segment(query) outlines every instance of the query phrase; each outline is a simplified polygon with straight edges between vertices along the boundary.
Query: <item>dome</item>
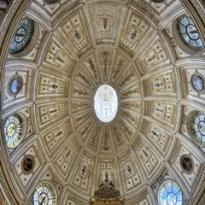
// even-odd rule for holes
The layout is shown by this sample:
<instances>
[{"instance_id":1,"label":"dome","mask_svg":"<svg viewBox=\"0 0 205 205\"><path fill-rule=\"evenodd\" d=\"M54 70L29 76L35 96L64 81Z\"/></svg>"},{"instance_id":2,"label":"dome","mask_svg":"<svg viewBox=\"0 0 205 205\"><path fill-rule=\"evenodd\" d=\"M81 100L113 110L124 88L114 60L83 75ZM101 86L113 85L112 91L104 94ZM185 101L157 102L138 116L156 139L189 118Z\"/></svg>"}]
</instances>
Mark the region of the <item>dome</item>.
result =
<instances>
[{"instance_id":1,"label":"dome","mask_svg":"<svg viewBox=\"0 0 205 205\"><path fill-rule=\"evenodd\" d=\"M122 197L126 205L153 205L161 204L180 205L188 204L193 205L204 204L205 192L204 164L205 160L205 114L204 110L205 100L205 52L205 33L204 26L205 5L203 1L167 0L61 0L20 0L6 1L0 5L1 79L1 128L0 189L0 203L16 205L28 204L77 205L88 204L99 186L111 187L116 193Z\"/></svg>"}]
</instances>

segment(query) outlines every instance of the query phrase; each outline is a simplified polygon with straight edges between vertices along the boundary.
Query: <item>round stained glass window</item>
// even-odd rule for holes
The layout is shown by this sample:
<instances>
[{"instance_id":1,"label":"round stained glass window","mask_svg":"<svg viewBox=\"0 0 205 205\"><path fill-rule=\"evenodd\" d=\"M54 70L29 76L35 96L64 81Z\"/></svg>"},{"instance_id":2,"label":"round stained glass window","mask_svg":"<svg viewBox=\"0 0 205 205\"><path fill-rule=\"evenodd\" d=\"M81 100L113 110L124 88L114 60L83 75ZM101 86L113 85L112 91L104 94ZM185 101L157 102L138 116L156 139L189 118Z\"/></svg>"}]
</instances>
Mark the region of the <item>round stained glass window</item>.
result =
<instances>
[{"instance_id":1,"label":"round stained glass window","mask_svg":"<svg viewBox=\"0 0 205 205\"><path fill-rule=\"evenodd\" d=\"M205 144L205 115L200 113L201 112L196 112L193 116L191 122L192 124L191 125L192 133L201 144Z\"/></svg>"},{"instance_id":2,"label":"round stained glass window","mask_svg":"<svg viewBox=\"0 0 205 205\"><path fill-rule=\"evenodd\" d=\"M10 47L10 53L12 54L16 54L22 51L27 47L31 40L34 32L34 21L28 18L23 18L19 23L16 29L16 31L11 42Z\"/></svg>"},{"instance_id":3,"label":"round stained glass window","mask_svg":"<svg viewBox=\"0 0 205 205\"><path fill-rule=\"evenodd\" d=\"M12 149L13 148L17 147L23 139L23 121L21 116L17 114L16 114L9 116L6 120L4 126L4 132L6 140L7 147Z\"/></svg>"},{"instance_id":4,"label":"round stained glass window","mask_svg":"<svg viewBox=\"0 0 205 205\"><path fill-rule=\"evenodd\" d=\"M202 76L197 74L193 74L195 75L192 75L191 79L191 83L194 90L198 92L200 92L204 90L204 80Z\"/></svg>"},{"instance_id":5,"label":"round stained glass window","mask_svg":"<svg viewBox=\"0 0 205 205\"><path fill-rule=\"evenodd\" d=\"M11 93L15 95L19 93L21 90L23 86L23 80L21 76L16 76L11 80L10 85L10 89Z\"/></svg>"},{"instance_id":6,"label":"round stained glass window","mask_svg":"<svg viewBox=\"0 0 205 205\"><path fill-rule=\"evenodd\" d=\"M171 181L167 181L161 185L161 186L158 193L158 199L159 205L182 205L183 198L181 189L180 188L176 183L170 180Z\"/></svg>"},{"instance_id":7,"label":"round stained glass window","mask_svg":"<svg viewBox=\"0 0 205 205\"><path fill-rule=\"evenodd\" d=\"M109 86L111 85L103 84L105 85L101 85L97 90L94 99L94 107L97 118L101 121L106 123L112 121L115 117L117 113L118 109L118 98L116 92L113 87Z\"/></svg>"},{"instance_id":8,"label":"round stained glass window","mask_svg":"<svg viewBox=\"0 0 205 205\"><path fill-rule=\"evenodd\" d=\"M198 30L191 17L187 16L188 15L184 15L178 19L177 24L178 31L181 37L181 38L185 44L189 47L193 49L198 49L198 50L203 48L204 46L201 38L199 34Z\"/></svg>"},{"instance_id":9,"label":"round stained glass window","mask_svg":"<svg viewBox=\"0 0 205 205\"><path fill-rule=\"evenodd\" d=\"M33 205L56 205L57 200L56 199L56 195L54 189L47 183L43 182L43 183L38 184L36 188L35 189L33 196Z\"/></svg>"}]
</instances>

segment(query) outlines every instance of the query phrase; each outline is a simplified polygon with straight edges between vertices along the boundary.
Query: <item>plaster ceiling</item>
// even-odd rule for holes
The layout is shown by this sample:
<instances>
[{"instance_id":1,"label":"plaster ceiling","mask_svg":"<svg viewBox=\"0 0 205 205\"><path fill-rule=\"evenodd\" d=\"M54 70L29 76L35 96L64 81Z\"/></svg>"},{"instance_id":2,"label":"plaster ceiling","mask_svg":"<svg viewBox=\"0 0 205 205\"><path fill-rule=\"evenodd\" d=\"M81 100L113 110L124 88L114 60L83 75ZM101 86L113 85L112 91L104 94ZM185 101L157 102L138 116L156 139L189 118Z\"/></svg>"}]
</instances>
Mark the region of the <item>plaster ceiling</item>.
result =
<instances>
[{"instance_id":1,"label":"plaster ceiling","mask_svg":"<svg viewBox=\"0 0 205 205\"><path fill-rule=\"evenodd\" d=\"M189 112L190 108L181 104L184 90L181 81L181 72L188 76L195 71L179 71L178 66L180 59L191 57L176 42L174 35L173 24L178 16L187 13L178 0L168 0L161 3L155 3L149 0L128 2L118 0L100 1L84 1L80 3L76 1L62 1L51 5L45 4L42 0L34 1L24 14L36 21L34 42L25 55L19 56L8 54L3 80L2 110L4 119L14 112L22 113L27 121L26 134L21 144L14 150L7 150L13 169L13 175L22 192L31 196L34 187L39 181L52 179L58 188L58 194L71 197L75 196L77 201L83 200L87 202L104 178L106 173L120 191L121 195L127 200L135 199L139 203L144 200L144 204L150 204L151 197L147 187L152 185L165 169L176 147L179 152L183 146L177 136L182 126L182 112ZM118 113L114 120L108 123L102 123L95 115L93 101L96 90L99 86L106 83L110 85L116 90L119 101ZM15 96L10 95L7 87L10 77L17 73L23 77L24 86L21 92ZM22 158L26 155L31 155L35 157L35 167L32 174L26 175L21 169ZM62 199L60 203L64 204L66 200ZM190 86L189 88L190 93L194 93ZM176 166L173 161L170 166Z\"/></svg>"}]
</instances>

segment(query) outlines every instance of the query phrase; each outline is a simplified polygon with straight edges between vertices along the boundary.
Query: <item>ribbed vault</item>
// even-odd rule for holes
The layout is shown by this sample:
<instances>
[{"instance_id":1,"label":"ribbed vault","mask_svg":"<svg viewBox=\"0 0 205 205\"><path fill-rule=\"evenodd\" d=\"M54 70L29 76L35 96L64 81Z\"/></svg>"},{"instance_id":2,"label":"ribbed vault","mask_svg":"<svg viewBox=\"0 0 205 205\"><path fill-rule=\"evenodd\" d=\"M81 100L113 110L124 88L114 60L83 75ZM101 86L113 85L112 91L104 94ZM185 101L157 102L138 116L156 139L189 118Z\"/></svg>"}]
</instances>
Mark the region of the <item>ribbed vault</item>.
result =
<instances>
[{"instance_id":1,"label":"ribbed vault","mask_svg":"<svg viewBox=\"0 0 205 205\"><path fill-rule=\"evenodd\" d=\"M204 104L204 92L196 92L191 85L191 78L195 72L204 74L204 49L199 51L193 50L184 45L177 30L177 19L184 14L188 14L184 6L177 0L169 0L159 3L149 0L142 1L138 0L132 1L115 0L103 1L98 0L72 1L66 1L62 0L53 4L46 3L42 0L34 0L25 10L25 15L20 15L15 19L29 18L35 21L32 39L28 46L21 52L17 54L9 54L9 46L12 38L11 34L6 48L8 53L2 73L1 106L2 126L14 112L22 125L22 132L23 138L16 147L6 147L6 138L2 137L1 145L4 154L3 159L6 166L10 171L10 178L26 205L31 202L35 187L42 181L47 181L54 187L60 205L81 204L87 204L100 183L104 180L106 175L116 186L127 204L157 204L157 191L162 181L167 179L176 181L183 191L184 201L188 200L191 194L197 197L197 190L202 184L201 177L203 172L204 150L193 138L189 129L190 115L197 111L203 112ZM97 88L104 84L111 85L117 93L119 106L117 114L113 121L106 123L101 122L96 116L94 108L94 98ZM191 157L193 165L193 170L189 174L181 168L180 160L183 155ZM14 94L8 86L17 81L23 83L20 91ZM28 172L24 171L25 159L28 155L33 164L32 171Z\"/></svg>"}]
</instances>

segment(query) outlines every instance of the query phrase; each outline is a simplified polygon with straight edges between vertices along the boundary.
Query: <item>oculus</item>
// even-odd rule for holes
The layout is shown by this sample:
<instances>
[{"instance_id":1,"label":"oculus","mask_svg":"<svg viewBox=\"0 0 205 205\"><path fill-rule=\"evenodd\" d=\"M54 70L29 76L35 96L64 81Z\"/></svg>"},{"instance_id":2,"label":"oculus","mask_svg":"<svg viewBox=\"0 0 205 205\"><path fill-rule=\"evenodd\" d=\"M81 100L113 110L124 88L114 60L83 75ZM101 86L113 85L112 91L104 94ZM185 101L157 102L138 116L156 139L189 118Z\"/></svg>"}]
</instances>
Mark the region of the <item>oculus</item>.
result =
<instances>
[{"instance_id":1,"label":"oculus","mask_svg":"<svg viewBox=\"0 0 205 205\"><path fill-rule=\"evenodd\" d=\"M10 91L13 95L17 95L21 90L23 86L23 78L20 76L16 76L12 78L10 82L10 86L8 87L10 87Z\"/></svg>"},{"instance_id":2,"label":"oculus","mask_svg":"<svg viewBox=\"0 0 205 205\"><path fill-rule=\"evenodd\" d=\"M27 47L31 40L34 33L34 21L28 18L23 18L19 23L16 29L16 31L11 42L10 47L10 53L12 54L16 54L22 51Z\"/></svg>"},{"instance_id":3,"label":"oculus","mask_svg":"<svg viewBox=\"0 0 205 205\"><path fill-rule=\"evenodd\" d=\"M197 28L192 19L192 18L186 15L182 15L177 21L177 28L179 33L182 40L188 47L193 49L198 50L202 49L204 46L201 38Z\"/></svg>"},{"instance_id":4,"label":"oculus","mask_svg":"<svg viewBox=\"0 0 205 205\"><path fill-rule=\"evenodd\" d=\"M202 92L204 89L204 80L202 76L198 74L193 74L191 78L191 84L193 88L196 92Z\"/></svg>"},{"instance_id":5,"label":"oculus","mask_svg":"<svg viewBox=\"0 0 205 205\"><path fill-rule=\"evenodd\" d=\"M200 144L205 145L205 115L199 112L194 112L194 113L191 118L191 123L190 128L191 126L191 132L196 139Z\"/></svg>"},{"instance_id":6,"label":"oculus","mask_svg":"<svg viewBox=\"0 0 205 205\"><path fill-rule=\"evenodd\" d=\"M106 123L112 121L115 117L117 113L118 109L118 98L116 92L113 87L109 86L111 85L103 84L97 90L94 99L94 107L97 118L101 121Z\"/></svg>"},{"instance_id":7,"label":"oculus","mask_svg":"<svg viewBox=\"0 0 205 205\"><path fill-rule=\"evenodd\" d=\"M33 205L56 205L57 201L56 199L56 195L54 190L51 185L45 182L41 182L43 183L39 183L35 189L33 196L32 202L33 200Z\"/></svg>"},{"instance_id":8,"label":"oculus","mask_svg":"<svg viewBox=\"0 0 205 205\"><path fill-rule=\"evenodd\" d=\"M4 126L4 132L6 140L7 147L12 149L18 146L21 142L24 136L24 132L23 131L24 127L23 125L23 121L22 117L18 114L14 114L10 116L6 119Z\"/></svg>"},{"instance_id":9,"label":"oculus","mask_svg":"<svg viewBox=\"0 0 205 205\"><path fill-rule=\"evenodd\" d=\"M165 182L160 186L158 194L158 199L159 205L182 205L183 195L181 190L179 186L174 182L170 180L169 180Z\"/></svg>"},{"instance_id":10,"label":"oculus","mask_svg":"<svg viewBox=\"0 0 205 205\"><path fill-rule=\"evenodd\" d=\"M25 156L22 161L22 170L23 170L25 174L30 174L32 171L34 167L34 162L35 164L34 157L32 156Z\"/></svg>"},{"instance_id":11,"label":"oculus","mask_svg":"<svg viewBox=\"0 0 205 205\"><path fill-rule=\"evenodd\" d=\"M193 163L191 158L189 156L185 155L184 155L180 158L180 162L181 166L183 169L184 170L188 172L191 172L193 167Z\"/></svg>"}]
</instances>

